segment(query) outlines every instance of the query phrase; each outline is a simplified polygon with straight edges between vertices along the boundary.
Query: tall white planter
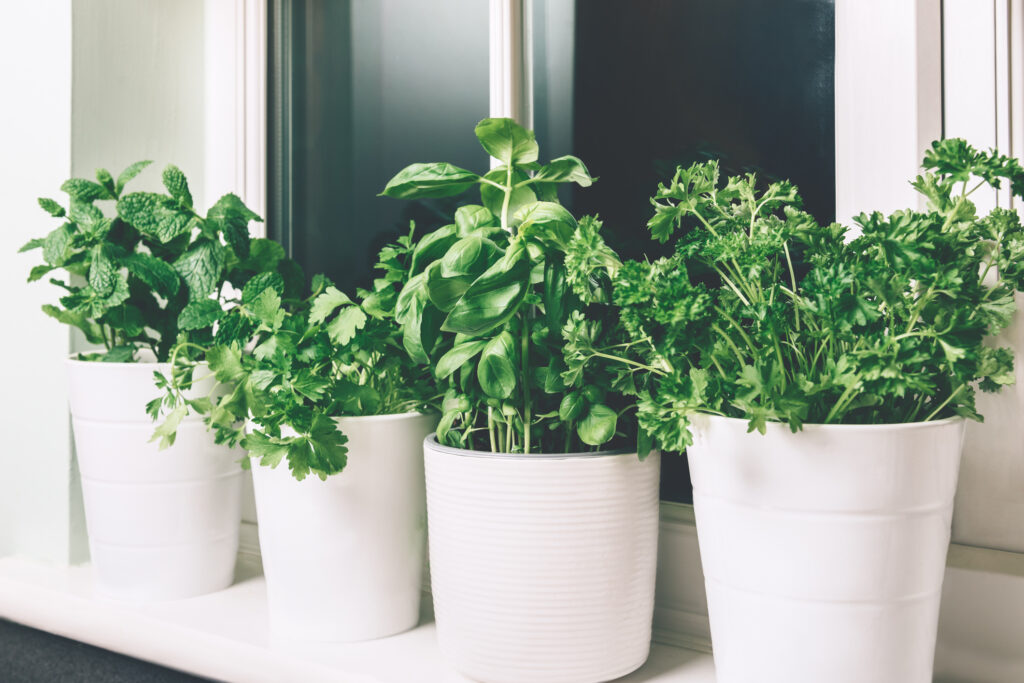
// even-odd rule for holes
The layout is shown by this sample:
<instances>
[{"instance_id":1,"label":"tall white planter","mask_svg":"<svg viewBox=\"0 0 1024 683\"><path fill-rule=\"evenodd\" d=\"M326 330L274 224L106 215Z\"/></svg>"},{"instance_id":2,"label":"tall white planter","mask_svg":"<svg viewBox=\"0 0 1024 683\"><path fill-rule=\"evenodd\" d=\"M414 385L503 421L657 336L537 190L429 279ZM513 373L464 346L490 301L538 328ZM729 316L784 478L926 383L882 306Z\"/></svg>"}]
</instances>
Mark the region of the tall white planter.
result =
<instances>
[{"instance_id":1,"label":"tall white planter","mask_svg":"<svg viewBox=\"0 0 1024 683\"><path fill-rule=\"evenodd\" d=\"M85 362L71 359L67 364L70 386L70 403L77 457L81 473L86 520L96 591L112 598L139 601L180 599L220 590L233 582L240 524L242 476L238 450L218 445L199 417L191 415L180 424L174 445L163 451L150 439L156 426L145 411L146 403L160 394L153 380L154 371L169 372L169 364ZM209 393L211 379L194 388L197 395Z\"/></svg>"},{"instance_id":2,"label":"tall white planter","mask_svg":"<svg viewBox=\"0 0 1024 683\"><path fill-rule=\"evenodd\" d=\"M641 462L634 453L607 452L570 455L500 455L442 447L432 436L424 442L426 471L431 581L440 648L458 670L472 678L491 683L583 683L612 680L638 668L647 660L650 646L658 533L660 454L654 453Z\"/></svg>"},{"instance_id":3,"label":"tall white planter","mask_svg":"<svg viewBox=\"0 0 1024 683\"><path fill-rule=\"evenodd\" d=\"M337 418L338 426L348 437L348 460L344 471L323 480L312 474L300 482L294 479L284 461L274 468L252 465L261 552L267 587L271 629L275 636L289 640L320 641L359 641L387 636L412 628L419 622L426 528L421 443L436 425L437 417L415 413L391 415Z\"/></svg>"},{"instance_id":4,"label":"tall white planter","mask_svg":"<svg viewBox=\"0 0 1024 683\"><path fill-rule=\"evenodd\" d=\"M706 583L718 683L925 683L931 681L940 599L964 429L963 419L899 425L807 425L796 434L783 424L769 424L767 434L748 433L746 420L701 415L693 422L694 444L688 451L699 543Z\"/></svg>"}]
</instances>

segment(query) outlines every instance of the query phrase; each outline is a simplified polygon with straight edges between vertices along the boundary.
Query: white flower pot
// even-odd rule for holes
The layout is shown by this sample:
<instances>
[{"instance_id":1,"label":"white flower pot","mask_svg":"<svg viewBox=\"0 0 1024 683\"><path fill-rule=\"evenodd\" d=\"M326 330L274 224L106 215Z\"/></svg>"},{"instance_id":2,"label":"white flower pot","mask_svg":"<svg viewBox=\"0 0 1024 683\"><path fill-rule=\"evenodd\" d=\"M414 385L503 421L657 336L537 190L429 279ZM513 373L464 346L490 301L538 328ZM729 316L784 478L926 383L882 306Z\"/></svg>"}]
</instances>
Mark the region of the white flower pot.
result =
<instances>
[{"instance_id":1,"label":"white flower pot","mask_svg":"<svg viewBox=\"0 0 1024 683\"><path fill-rule=\"evenodd\" d=\"M440 647L456 669L473 678L491 683L581 683L611 680L639 668L647 659L650 647L658 534L660 455L654 452L643 462L633 453L606 452L569 455L499 455L440 446L432 435L424 443L426 471L431 582Z\"/></svg>"},{"instance_id":2,"label":"white flower pot","mask_svg":"<svg viewBox=\"0 0 1024 683\"><path fill-rule=\"evenodd\" d=\"M923 683L931 681L940 601L964 428L961 418L925 423L882 425L806 425L802 432L792 433L786 424L768 424L767 434L748 433L746 420L701 415L693 420L694 445L688 450L699 543L706 583L718 683Z\"/></svg>"},{"instance_id":3,"label":"white flower pot","mask_svg":"<svg viewBox=\"0 0 1024 683\"><path fill-rule=\"evenodd\" d=\"M150 439L156 426L145 411L146 403L160 394L153 380L154 371L169 372L169 364L88 362L71 359L67 364L70 386L70 403L77 456L81 474L87 528L96 590L109 597L139 602L185 598L220 590L232 583L237 552L241 510L242 471L239 463L240 451L214 444L214 436L197 416L191 415L180 424L174 445L163 451ZM206 380L195 388L197 396L208 394L212 380Z\"/></svg>"},{"instance_id":4,"label":"white flower pot","mask_svg":"<svg viewBox=\"0 0 1024 683\"><path fill-rule=\"evenodd\" d=\"M348 436L348 458L345 470L324 480L312 474L300 482L293 478L285 461L273 468L252 464L261 552L267 587L271 629L275 637L286 640L350 642L378 638L408 630L418 624L421 598L426 527L421 443L437 424L436 416L414 413L337 418L340 429Z\"/></svg>"}]
</instances>

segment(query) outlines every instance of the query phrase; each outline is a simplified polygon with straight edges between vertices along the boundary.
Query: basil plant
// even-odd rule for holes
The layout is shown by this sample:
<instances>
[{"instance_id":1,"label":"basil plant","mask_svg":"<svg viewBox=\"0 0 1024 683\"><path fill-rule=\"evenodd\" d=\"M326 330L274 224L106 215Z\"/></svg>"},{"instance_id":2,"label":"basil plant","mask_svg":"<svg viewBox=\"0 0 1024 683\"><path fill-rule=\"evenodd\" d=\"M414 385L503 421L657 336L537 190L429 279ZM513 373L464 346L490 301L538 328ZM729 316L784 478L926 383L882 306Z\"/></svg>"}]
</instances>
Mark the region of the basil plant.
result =
<instances>
[{"instance_id":1,"label":"basil plant","mask_svg":"<svg viewBox=\"0 0 1024 683\"><path fill-rule=\"evenodd\" d=\"M437 439L448 446L508 453L560 453L630 445L636 440L634 376L606 354L607 349L629 344L612 299L612 278L622 264L600 235L601 222L594 217L576 218L558 202L557 186L570 182L586 188L594 181L581 159L568 155L540 165L536 136L510 119L485 119L474 130L483 149L499 164L482 175L447 163L416 163L402 170L384 188L382 196L404 199L450 197L477 190L480 202L458 206L452 223L419 238L412 252L407 281L395 301L394 316L401 328L403 345L410 358L429 369L443 399Z\"/></svg>"}]
</instances>

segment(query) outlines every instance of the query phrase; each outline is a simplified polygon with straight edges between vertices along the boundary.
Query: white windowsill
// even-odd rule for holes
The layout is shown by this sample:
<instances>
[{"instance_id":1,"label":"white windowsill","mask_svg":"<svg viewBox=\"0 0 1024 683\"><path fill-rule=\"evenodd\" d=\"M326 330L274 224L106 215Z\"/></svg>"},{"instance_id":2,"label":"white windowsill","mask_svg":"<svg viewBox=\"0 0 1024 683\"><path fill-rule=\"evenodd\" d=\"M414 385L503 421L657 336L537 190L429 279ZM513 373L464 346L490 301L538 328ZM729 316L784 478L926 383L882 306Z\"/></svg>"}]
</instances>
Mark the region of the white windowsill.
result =
<instances>
[{"instance_id":1,"label":"white windowsill","mask_svg":"<svg viewBox=\"0 0 1024 683\"><path fill-rule=\"evenodd\" d=\"M342 681L353 683L454 683L466 681L446 664L437 646L434 625L428 613L419 627L394 637L357 644L286 645L269 641L263 577L255 569L239 566L239 580L225 591L192 599L140 606L96 598L92 592L89 566L65 568L53 567L18 558L0 558L0 617L127 655L218 680L254 682L305 681ZM624 683L714 683L712 656L656 643L647 664L639 671L620 680Z\"/></svg>"}]
</instances>

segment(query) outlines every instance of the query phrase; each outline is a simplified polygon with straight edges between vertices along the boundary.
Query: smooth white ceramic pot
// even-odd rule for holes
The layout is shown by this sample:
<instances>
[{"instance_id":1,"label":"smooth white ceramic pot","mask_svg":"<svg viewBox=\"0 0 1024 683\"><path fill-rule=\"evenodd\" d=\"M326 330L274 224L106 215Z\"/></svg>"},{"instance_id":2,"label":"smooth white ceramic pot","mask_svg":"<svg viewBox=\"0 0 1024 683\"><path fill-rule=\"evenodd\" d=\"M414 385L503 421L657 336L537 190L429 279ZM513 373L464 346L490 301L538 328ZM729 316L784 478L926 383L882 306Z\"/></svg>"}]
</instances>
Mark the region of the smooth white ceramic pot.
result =
<instances>
[{"instance_id":1,"label":"smooth white ceramic pot","mask_svg":"<svg viewBox=\"0 0 1024 683\"><path fill-rule=\"evenodd\" d=\"M807 425L796 434L783 424L768 424L767 434L747 433L747 420L701 415L693 420L694 444L688 450L699 544L706 583L718 683L923 683L931 682L941 593L964 430L963 418L924 423L881 425Z\"/></svg>"},{"instance_id":2,"label":"smooth white ceramic pot","mask_svg":"<svg viewBox=\"0 0 1024 683\"><path fill-rule=\"evenodd\" d=\"M437 417L418 413L337 418L339 428L348 438L348 458L345 470L324 480L312 474L300 482L294 479L284 461L274 468L252 464L260 544L267 589L271 630L275 637L285 640L351 642L383 637L410 629L418 624L421 599L426 528L421 443L437 424Z\"/></svg>"},{"instance_id":3,"label":"smooth white ceramic pot","mask_svg":"<svg viewBox=\"0 0 1024 683\"><path fill-rule=\"evenodd\" d=\"M431 583L439 645L456 670L487 683L587 683L611 680L641 667L650 650L658 535L660 454L654 453L641 462L634 453L612 452L560 455L494 454L440 446L432 435L424 442L426 473Z\"/></svg>"},{"instance_id":4,"label":"smooth white ceramic pot","mask_svg":"<svg viewBox=\"0 0 1024 683\"><path fill-rule=\"evenodd\" d=\"M150 440L156 425L145 411L146 404L161 393L154 385L154 371L169 372L170 364L149 362L127 363L88 362L70 359L67 364L70 386L70 404L77 457L81 475L85 513L96 591L108 597L139 602L185 598L223 589L233 582L240 524L242 480L239 450L217 445L199 416L191 415L181 422L174 445L164 450ZM193 395L206 395L213 386L211 378L194 386Z\"/></svg>"}]
</instances>

